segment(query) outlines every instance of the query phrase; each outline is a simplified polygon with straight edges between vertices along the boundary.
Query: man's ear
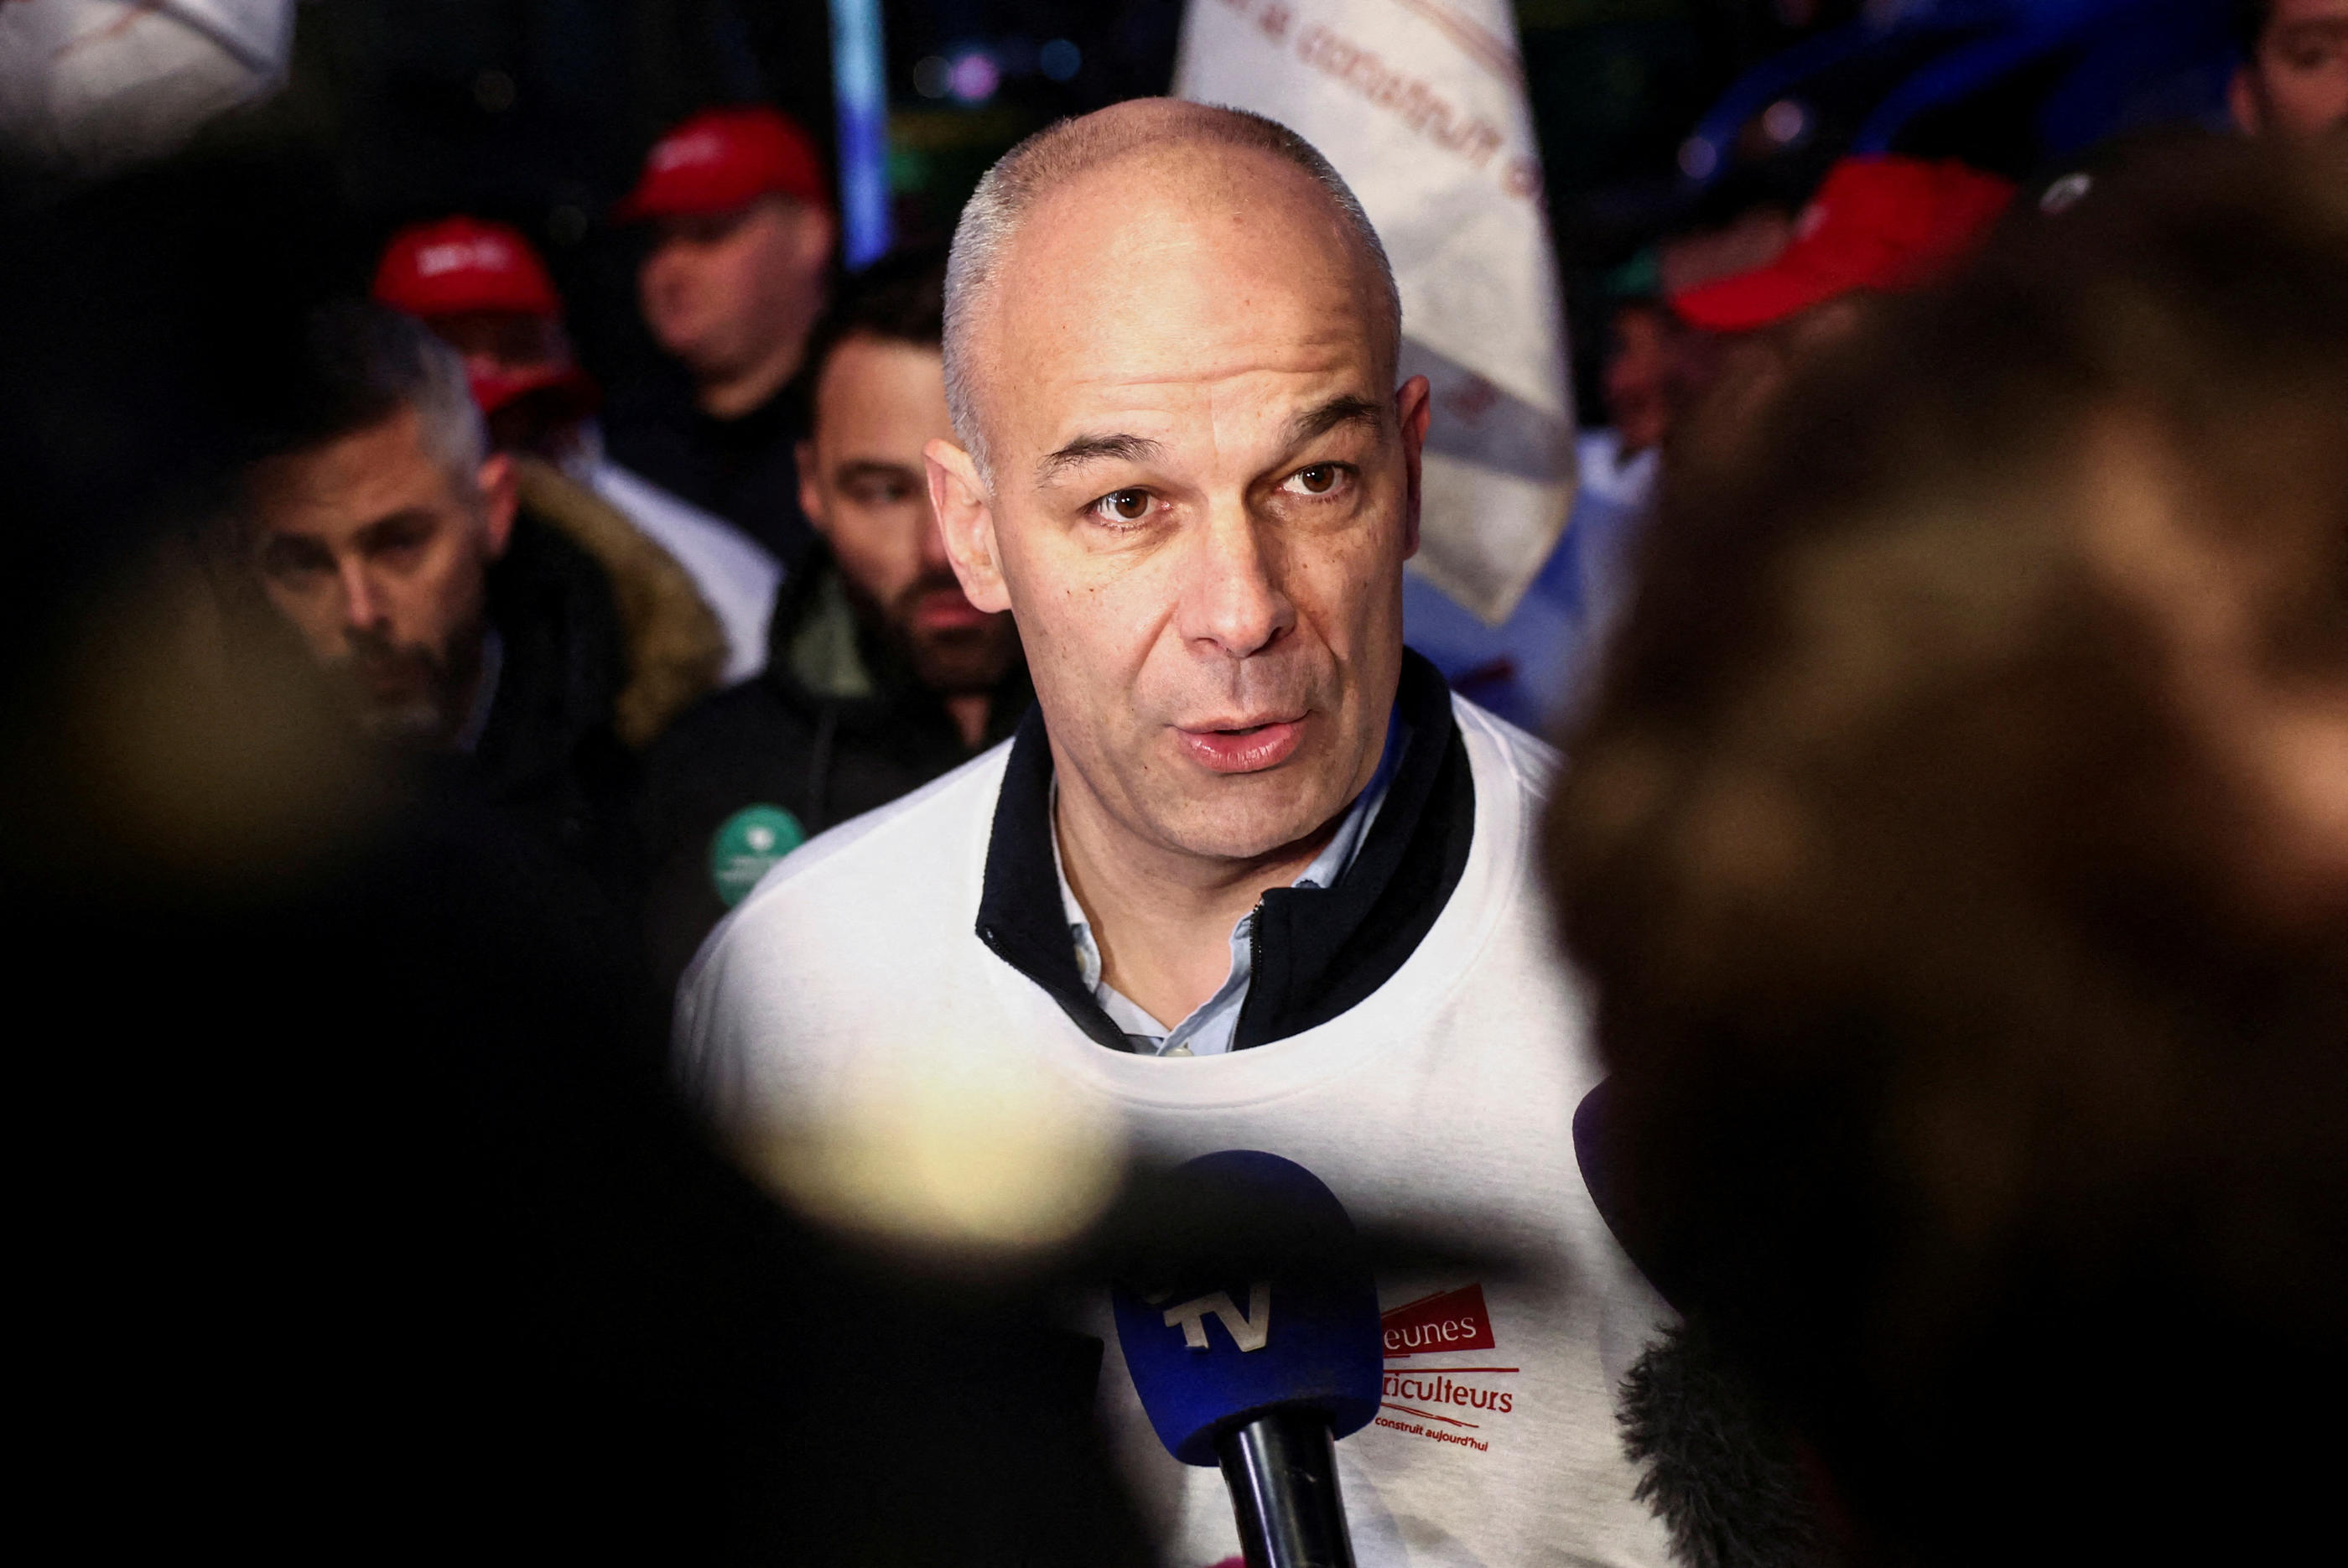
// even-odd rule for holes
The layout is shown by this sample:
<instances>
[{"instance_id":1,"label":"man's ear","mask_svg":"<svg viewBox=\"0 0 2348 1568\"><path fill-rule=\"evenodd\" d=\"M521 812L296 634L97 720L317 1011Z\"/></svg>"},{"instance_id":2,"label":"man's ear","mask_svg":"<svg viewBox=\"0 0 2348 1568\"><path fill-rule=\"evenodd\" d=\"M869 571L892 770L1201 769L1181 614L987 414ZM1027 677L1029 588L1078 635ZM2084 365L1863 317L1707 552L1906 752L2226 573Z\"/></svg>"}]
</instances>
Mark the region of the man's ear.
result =
<instances>
[{"instance_id":1,"label":"man's ear","mask_svg":"<svg viewBox=\"0 0 2348 1568\"><path fill-rule=\"evenodd\" d=\"M803 513L819 534L829 540L829 525L823 503L824 498L818 479L815 447L811 439L800 439L795 444L794 454L798 487L798 500Z\"/></svg>"},{"instance_id":2,"label":"man's ear","mask_svg":"<svg viewBox=\"0 0 2348 1568\"><path fill-rule=\"evenodd\" d=\"M478 470L477 482L481 496L489 560L500 559L510 545L518 503L516 473L510 458L502 453L489 455Z\"/></svg>"},{"instance_id":3,"label":"man's ear","mask_svg":"<svg viewBox=\"0 0 2348 1568\"><path fill-rule=\"evenodd\" d=\"M1419 549L1422 499L1422 452L1431 417L1430 384L1425 376L1413 376L1395 392L1395 402L1406 469L1406 560L1416 554Z\"/></svg>"},{"instance_id":4,"label":"man's ear","mask_svg":"<svg viewBox=\"0 0 2348 1568\"><path fill-rule=\"evenodd\" d=\"M992 498L969 454L954 443L941 438L929 441L924 449L925 469L932 508L938 521L946 550L966 596L974 607L992 614L1011 609L1007 586L1001 569Z\"/></svg>"},{"instance_id":5,"label":"man's ear","mask_svg":"<svg viewBox=\"0 0 2348 1568\"><path fill-rule=\"evenodd\" d=\"M2227 97L2230 117L2238 129L2246 136L2256 137L2262 133L2264 120L2263 107L2251 66L2246 63L2237 67L2229 79Z\"/></svg>"}]
</instances>

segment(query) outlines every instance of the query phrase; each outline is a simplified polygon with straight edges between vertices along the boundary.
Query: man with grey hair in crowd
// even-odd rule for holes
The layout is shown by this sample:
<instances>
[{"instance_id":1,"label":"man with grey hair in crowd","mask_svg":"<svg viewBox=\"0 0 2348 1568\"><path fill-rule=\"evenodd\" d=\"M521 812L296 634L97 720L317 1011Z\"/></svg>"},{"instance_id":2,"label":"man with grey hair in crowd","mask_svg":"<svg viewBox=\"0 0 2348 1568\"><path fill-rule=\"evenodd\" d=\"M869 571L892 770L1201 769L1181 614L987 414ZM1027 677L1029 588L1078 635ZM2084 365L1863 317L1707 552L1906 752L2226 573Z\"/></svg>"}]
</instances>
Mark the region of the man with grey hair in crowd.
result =
<instances>
[{"instance_id":1,"label":"man with grey hair in crowd","mask_svg":"<svg viewBox=\"0 0 2348 1568\"><path fill-rule=\"evenodd\" d=\"M1363 1563L1661 1563L1665 1550L1614 1436L1612 1389L1663 1311L1610 1239L1574 1167L1570 1115L1596 1077L1579 996L1547 949L1534 833L1555 758L1543 745L1456 697L1402 639L1402 567L1416 547L1426 382L1396 382L1400 309L1380 242L1338 175L1285 128L1231 110L1148 99L1055 126L1014 150L983 180L960 221L949 276L945 350L955 440L930 443L927 477L956 573L973 604L1014 615L1039 700L1014 739L914 796L829 833L781 862L706 944L679 998L678 1071L729 1137L752 1148L840 1149L893 1104L927 1107L919 1150L960 1202L1007 1213L1025 1193L988 1194L1007 1169L1072 1181L1079 1161L953 1163L953 1151L1029 1134L1162 1162L1231 1147L1272 1151L1311 1169L1360 1222L1405 1226L1483 1264L1382 1267L1377 1285L1387 1356L1379 1418L1337 1447L1344 1505ZM1232 1511L1216 1471L1178 1464L1154 1439L1098 1303L1103 1415L1170 1563L1203 1568L1237 1552Z\"/></svg>"},{"instance_id":2,"label":"man with grey hair in crowd","mask_svg":"<svg viewBox=\"0 0 2348 1568\"><path fill-rule=\"evenodd\" d=\"M623 827L632 766L613 722L629 692L663 678L639 653L657 645L641 626L632 643L618 615L616 571L520 506L511 459L490 451L460 356L412 318L366 302L329 304L311 320L298 387L283 398L291 420L244 475L242 559L266 599L298 634L362 730L546 837L624 900L633 895L633 856Z\"/></svg>"}]
</instances>

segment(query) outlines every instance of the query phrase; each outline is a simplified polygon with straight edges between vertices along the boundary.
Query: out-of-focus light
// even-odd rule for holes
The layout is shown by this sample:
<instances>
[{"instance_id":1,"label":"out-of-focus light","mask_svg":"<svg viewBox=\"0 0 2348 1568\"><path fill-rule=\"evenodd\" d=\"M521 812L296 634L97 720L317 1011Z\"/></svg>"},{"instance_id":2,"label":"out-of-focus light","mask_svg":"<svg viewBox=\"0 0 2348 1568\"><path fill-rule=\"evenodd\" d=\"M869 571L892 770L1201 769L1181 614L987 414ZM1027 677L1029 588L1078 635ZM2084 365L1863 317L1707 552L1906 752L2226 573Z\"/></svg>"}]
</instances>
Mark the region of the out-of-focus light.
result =
<instances>
[{"instance_id":1,"label":"out-of-focus light","mask_svg":"<svg viewBox=\"0 0 2348 1568\"><path fill-rule=\"evenodd\" d=\"M500 113L513 107L517 97L517 87L512 77L502 70L486 69L476 75L472 84L472 95L478 106L486 112Z\"/></svg>"},{"instance_id":2,"label":"out-of-focus light","mask_svg":"<svg viewBox=\"0 0 2348 1568\"><path fill-rule=\"evenodd\" d=\"M1718 152L1711 142L1702 138L1693 137L1684 142L1678 153L1678 165L1684 176L1692 180L1702 180L1709 177L1718 164Z\"/></svg>"},{"instance_id":3,"label":"out-of-focus light","mask_svg":"<svg viewBox=\"0 0 2348 1568\"><path fill-rule=\"evenodd\" d=\"M2059 215L2092 192L2094 182L2092 172L2075 170L2052 181L2042 194L2039 201L2040 209L2050 215Z\"/></svg>"},{"instance_id":4,"label":"out-of-focus light","mask_svg":"<svg viewBox=\"0 0 2348 1568\"><path fill-rule=\"evenodd\" d=\"M1770 104L1763 113L1761 121L1764 133L1779 147L1791 147L1805 138L1809 127L1809 117L1803 105L1787 98Z\"/></svg>"},{"instance_id":5,"label":"out-of-focus light","mask_svg":"<svg viewBox=\"0 0 2348 1568\"><path fill-rule=\"evenodd\" d=\"M973 51L954 62L951 69L950 86L953 96L964 103L981 103L992 98L1000 85L1001 72L994 59L984 51Z\"/></svg>"},{"instance_id":6,"label":"out-of-focus light","mask_svg":"<svg viewBox=\"0 0 2348 1568\"><path fill-rule=\"evenodd\" d=\"M880 0L829 0L843 263L852 272L884 255L891 246L892 230L888 166L887 93Z\"/></svg>"},{"instance_id":7,"label":"out-of-focus light","mask_svg":"<svg viewBox=\"0 0 2348 1568\"><path fill-rule=\"evenodd\" d=\"M1051 80L1063 82L1072 79L1082 67L1082 56L1079 47L1073 42L1065 38L1055 38L1045 43L1039 51L1038 65L1042 74Z\"/></svg>"},{"instance_id":8,"label":"out-of-focus light","mask_svg":"<svg viewBox=\"0 0 2348 1568\"><path fill-rule=\"evenodd\" d=\"M922 58L912 68L912 80L916 92L924 98L938 98L945 97L952 88L953 67L942 57L935 55Z\"/></svg>"},{"instance_id":9,"label":"out-of-focus light","mask_svg":"<svg viewBox=\"0 0 2348 1568\"><path fill-rule=\"evenodd\" d=\"M1105 1210L1122 1179L1128 1151L1121 1126L1056 1078L1016 1062L981 1057L916 1073L891 1066L860 1068L798 1110L798 1119L742 1144L750 1171L792 1207L827 1226L856 1234L905 1255L986 1265L1014 1261L1072 1241Z\"/></svg>"}]
</instances>

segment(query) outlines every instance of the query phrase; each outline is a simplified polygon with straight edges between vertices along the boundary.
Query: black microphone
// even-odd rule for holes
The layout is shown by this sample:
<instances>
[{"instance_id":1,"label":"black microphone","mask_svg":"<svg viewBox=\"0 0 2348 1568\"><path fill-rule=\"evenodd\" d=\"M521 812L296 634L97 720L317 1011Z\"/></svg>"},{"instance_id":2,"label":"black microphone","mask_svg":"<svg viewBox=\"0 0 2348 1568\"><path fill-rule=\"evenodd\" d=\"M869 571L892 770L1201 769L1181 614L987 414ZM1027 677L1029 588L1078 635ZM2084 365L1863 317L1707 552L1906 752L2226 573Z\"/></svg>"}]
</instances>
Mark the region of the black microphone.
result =
<instances>
[{"instance_id":1,"label":"black microphone","mask_svg":"<svg viewBox=\"0 0 2348 1568\"><path fill-rule=\"evenodd\" d=\"M1200 1157L1170 1172L1157 1197L1165 1225L1147 1261L1111 1288L1120 1346L1144 1408L1168 1450L1185 1464L1220 1466L1230 1491L1247 1568L1352 1568L1354 1561L1339 1488L1334 1443L1371 1422L1380 1404L1384 1355L1375 1281L1350 1220L1334 1192L1303 1167L1268 1152L1232 1150Z\"/></svg>"}]
</instances>

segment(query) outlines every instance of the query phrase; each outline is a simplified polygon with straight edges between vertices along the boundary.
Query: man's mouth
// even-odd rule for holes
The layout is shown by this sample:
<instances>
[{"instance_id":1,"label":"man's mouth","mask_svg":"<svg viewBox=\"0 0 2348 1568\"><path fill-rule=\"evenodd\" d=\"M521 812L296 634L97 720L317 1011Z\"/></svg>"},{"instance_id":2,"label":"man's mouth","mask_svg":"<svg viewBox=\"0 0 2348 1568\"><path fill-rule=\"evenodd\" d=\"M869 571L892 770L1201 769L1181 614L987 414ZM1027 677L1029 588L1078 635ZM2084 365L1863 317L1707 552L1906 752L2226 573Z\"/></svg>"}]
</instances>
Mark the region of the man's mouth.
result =
<instances>
[{"instance_id":1,"label":"man's mouth","mask_svg":"<svg viewBox=\"0 0 2348 1568\"><path fill-rule=\"evenodd\" d=\"M1227 774L1241 774L1264 770L1279 765L1293 754L1303 739L1305 716L1176 729L1179 743L1193 759L1214 772Z\"/></svg>"}]
</instances>

